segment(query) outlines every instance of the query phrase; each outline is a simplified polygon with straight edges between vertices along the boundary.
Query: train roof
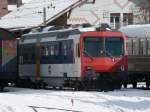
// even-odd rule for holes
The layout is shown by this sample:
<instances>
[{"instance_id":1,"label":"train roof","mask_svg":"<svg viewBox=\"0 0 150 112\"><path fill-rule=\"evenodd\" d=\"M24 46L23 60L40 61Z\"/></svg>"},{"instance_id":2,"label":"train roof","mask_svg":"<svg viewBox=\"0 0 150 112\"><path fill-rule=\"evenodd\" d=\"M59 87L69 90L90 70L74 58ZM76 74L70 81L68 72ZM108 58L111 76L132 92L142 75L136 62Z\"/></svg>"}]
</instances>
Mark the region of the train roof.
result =
<instances>
[{"instance_id":1,"label":"train roof","mask_svg":"<svg viewBox=\"0 0 150 112\"><path fill-rule=\"evenodd\" d=\"M17 37L15 34L5 29L1 28L0 29L0 39L4 39L2 40L7 39L7 40L10 39L16 39Z\"/></svg>"},{"instance_id":2,"label":"train roof","mask_svg":"<svg viewBox=\"0 0 150 112\"><path fill-rule=\"evenodd\" d=\"M57 29L53 30L49 30L51 31L47 30L50 28L51 29L52 27L45 28L44 30L32 33L33 32L26 34L25 34L21 37L26 38L36 38L34 37L38 38L47 37L52 37L57 36L57 38L66 37L68 37L68 35L74 35L82 33L86 34L90 34L91 33L92 35L92 31L94 34L94 32L98 32L95 27L91 26L93 27L88 27L84 28L80 27L76 28L68 27L70 28L59 29L59 27L57 31ZM115 34L117 35L119 31L108 31L108 33L107 31L108 35L113 33L115 36ZM105 30L99 32L105 32L108 30L103 31ZM121 32L120 33L121 35Z\"/></svg>"},{"instance_id":3,"label":"train roof","mask_svg":"<svg viewBox=\"0 0 150 112\"><path fill-rule=\"evenodd\" d=\"M150 24L145 24L141 25L130 25L123 27L122 27L118 30L124 33L129 37L143 38L148 37L150 38Z\"/></svg>"},{"instance_id":4,"label":"train roof","mask_svg":"<svg viewBox=\"0 0 150 112\"><path fill-rule=\"evenodd\" d=\"M55 37L53 36L57 37L56 36L59 38L60 37L68 37L68 35L71 35L80 34L80 31L77 29L63 29L65 30L60 30L50 31L44 32L46 31L42 32L39 32L26 34L22 36L24 39L27 38L36 38L34 37L38 38L49 37Z\"/></svg>"}]
</instances>

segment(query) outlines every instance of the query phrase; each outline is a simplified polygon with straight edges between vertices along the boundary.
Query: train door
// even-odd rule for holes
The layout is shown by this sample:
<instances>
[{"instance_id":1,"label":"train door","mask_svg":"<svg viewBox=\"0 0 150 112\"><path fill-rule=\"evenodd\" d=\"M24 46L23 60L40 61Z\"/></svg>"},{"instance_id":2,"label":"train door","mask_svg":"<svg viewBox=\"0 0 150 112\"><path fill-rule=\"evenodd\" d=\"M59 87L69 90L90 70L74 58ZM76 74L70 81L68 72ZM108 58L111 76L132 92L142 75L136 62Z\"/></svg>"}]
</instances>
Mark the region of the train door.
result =
<instances>
[{"instance_id":1,"label":"train door","mask_svg":"<svg viewBox=\"0 0 150 112\"><path fill-rule=\"evenodd\" d=\"M73 69L74 67L73 72L73 76L77 77L81 77L81 63L80 50L80 45L79 38L76 38L74 41L74 65Z\"/></svg>"},{"instance_id":2,"label":"train door","mask_svg":"<svg viewBox=\"0 0 150 112\"><path fill-rule=\"evenodd\" d=\"M60 42L61 46L60 44L61 48L61 59L60 59L62 64L61 69L62 71L60 72L64 73L61 75L64 77L73 77L73 71L74 67L73 69L74 62L73 55L73 48L74 44L72 39L68 40L63 40Z\"/></svg>"},{"instance_id":3,"label":"train door","mask_svg":"<svg viewBox=\"0 0 150 112\"><path fill-rule=\"evenodd\" d=\"M19 75L21 79L31 79L35 80L36 68L35 63L36 65L35 54L35 45L33 42L32 44L30 43L28 44L20 44L19 49Z\"/></svg>"},{"instance_id":4,"label":"train door","mask_svg":"<svg viewBox=\"0 0 150 112\"><path fill-rule=\"evenodd\" d=\"M40 42L37 42L35 45L35 79L36 81L40 81L41 77L40 73L41 69L40 65L41 67L40 62Z\"/></svg>"}]
</instances>

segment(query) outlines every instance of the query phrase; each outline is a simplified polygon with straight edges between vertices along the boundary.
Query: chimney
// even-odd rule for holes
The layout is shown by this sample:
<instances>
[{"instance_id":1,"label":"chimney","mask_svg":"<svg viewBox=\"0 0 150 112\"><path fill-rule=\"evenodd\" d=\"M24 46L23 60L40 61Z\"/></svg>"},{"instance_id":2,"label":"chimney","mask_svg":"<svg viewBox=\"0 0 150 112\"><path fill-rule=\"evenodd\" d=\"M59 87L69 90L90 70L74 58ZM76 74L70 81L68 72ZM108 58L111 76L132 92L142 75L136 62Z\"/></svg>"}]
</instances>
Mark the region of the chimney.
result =
<instances>
[{"instance_id":1,"label":"chimney","mask_svg":"<svg viewBox=\"0 0 150 112\"><path fill-rule=\"evenodd\" d=\"M7 0L0 0L0 17L1 17L8 13L8 4Z\"/></svg>"},{"instance_id":2,"label":"chimney","mask_svg":"<svg viewBox=\"0 0 150 112\"><path fill-rule=\"evenodd\" d=\"M22 4L22 0L17 0L17 7L20 7Z\"/></svg>"}]
</instances>

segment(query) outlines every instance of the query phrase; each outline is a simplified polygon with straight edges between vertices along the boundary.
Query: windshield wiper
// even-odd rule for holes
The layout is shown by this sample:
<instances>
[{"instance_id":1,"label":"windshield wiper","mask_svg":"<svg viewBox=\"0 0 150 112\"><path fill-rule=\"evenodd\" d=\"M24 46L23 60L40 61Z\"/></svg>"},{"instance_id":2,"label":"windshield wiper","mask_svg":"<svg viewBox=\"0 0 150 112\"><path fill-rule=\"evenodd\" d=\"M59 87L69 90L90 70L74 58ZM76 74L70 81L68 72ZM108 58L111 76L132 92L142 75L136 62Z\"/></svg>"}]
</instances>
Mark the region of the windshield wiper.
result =
<instances>
[{"instance_id":1,"label":"windshield wiper","mask_svg":"<svg viewBox=\"0 0 150 112\"><path fill-rule=\"evenodd\" d=\"M92 56L91 56L85 49L83 53L87 56L93 61L94 60Z\"/></svg>"},{"instance_id":2,"label":"windshield wiper","mask_svg":"<svg viewBox=\"0 0 150 112\"><path fill-rule=\"evenodd\" d=\"M111 58L115 58L113 56L109 51L105 50L105 53L111 57Z\"/></svg>"}]
</instances>

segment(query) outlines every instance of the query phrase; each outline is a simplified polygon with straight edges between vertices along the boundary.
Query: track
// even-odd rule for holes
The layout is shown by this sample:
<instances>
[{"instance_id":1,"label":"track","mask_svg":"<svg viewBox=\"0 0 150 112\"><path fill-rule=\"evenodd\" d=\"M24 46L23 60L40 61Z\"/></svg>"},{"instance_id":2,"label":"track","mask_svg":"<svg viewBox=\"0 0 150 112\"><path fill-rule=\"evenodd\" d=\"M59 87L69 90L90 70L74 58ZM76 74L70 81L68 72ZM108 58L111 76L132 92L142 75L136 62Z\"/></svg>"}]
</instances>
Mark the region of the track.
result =
<instances>
[{"instance_id":1,"label":"track","mask_svg":"<svg viewBox=\"0 0 150 112\"><path fill-rule=\"evenodd\" d=\"M72 110L59 108L55 108L45 107L31 106L27 106L31 108L32 108L34 112L39 112L38 109L42 109L53 110L53 111L58 110L70 112L81 112L83 111Z\"/></svg>"},{"instance_id":2,"label":"track","mask_svg":"<svg viewBox=\"0 0 150 112\"><path fill-rule=\"evenodd\" d=\"M133 112L136 110L140 110L140 112L146 112L144 111L150 112L150 106L149 108L150 102L150 97L149 90L141 90L141 88L136 89L132 89L132 88L118 90L107 92L85 91L77 91L67 90L63 91L57 90L49 90L37 89L39 90L34 89L20 88L19 88L10 87L5 89L10 91L9 92L1 93L0 96L0 111L11 112L101 112ZM72 98L73 100L73 105L72 102ZM25 111L20 111L23 110Z\"/></svg>"}]
</instances>

